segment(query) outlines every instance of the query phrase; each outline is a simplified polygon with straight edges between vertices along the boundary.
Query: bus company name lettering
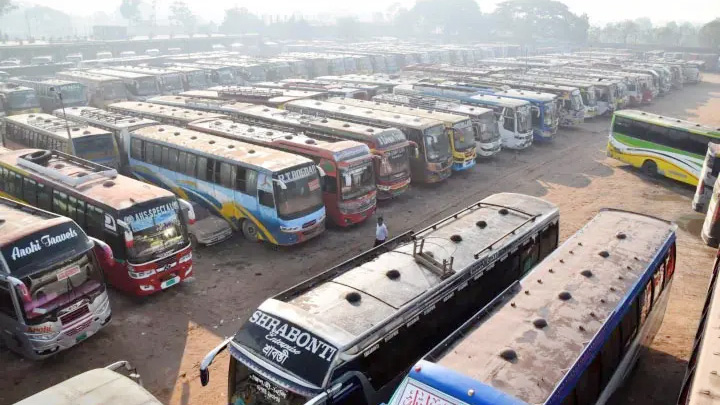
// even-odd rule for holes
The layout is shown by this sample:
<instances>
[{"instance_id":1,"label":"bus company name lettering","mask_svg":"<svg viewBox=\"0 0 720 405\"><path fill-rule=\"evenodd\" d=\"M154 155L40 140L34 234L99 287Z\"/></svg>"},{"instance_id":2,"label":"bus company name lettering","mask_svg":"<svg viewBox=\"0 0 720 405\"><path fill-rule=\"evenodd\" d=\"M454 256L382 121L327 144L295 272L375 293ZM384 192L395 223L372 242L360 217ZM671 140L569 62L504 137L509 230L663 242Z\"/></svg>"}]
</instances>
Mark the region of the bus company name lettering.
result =
<instances>
[{"instance_id":1,"label":"bus company name lettering","mask_svg":"<svg viewBox=\"0 0 720 405\"><path fill-rule=\"evenodd\" d=\"M29 242L28 246L22 248L15 246L12 251L11 256L13 261L26 256L39 252L44 248L47 248L57 244L78 237L77 232L72 228L70 228L66 231L57 235L43 235L38 239Z\"/></svg>"},{"instance_id":2,"label":"bus company name lettering","mask_svg":"<svg viewBox=\"0 0 720 405\"><path fill-rule=\"evenodd\" d=\"M125 222L131 223L136 221L139 222L143 220L150 219L169 211L175 211L179 206L176 201L172 203L168 203L142 211L135 213L129 215L124 218Z\"/></svg>"},{"instance_id":3,"label":"bus company name lettering","mask_svg":"<svg viewBox=\"0 0 720 405\"><path fill-rule=\"evenodd\" d=\"M316 173L317 170L315 166L308 166L297 169L284 173L278 175L278 179L284 182L288 182L296 180L301 178L308 177Z\"/></svg>"},{"instance_id":4,"label":"bus company name lettering","mask_svg":"<svg viewBox=\"0 0 720 405\"><path fill-rule=\"evenodd\" d=\"M383 133L378 136L377 141L380 146L385 146L405 141L406 139L403 133L398 131L398 132Z\"/></svg>"},{"instance_id":5,"label":"bus company name lettering","mask_svg":"<svg viewBox=\"0 0 720 405\"><path fill-rule=\"evenodd\" d=\"M271 332L265 336L267 341L273 344L267 344L263 350L265 356L274 360L281 364L287 359L290 354L301 354L299 348L309 352L330 363L337 349L323 341L318 339L307 332L305 332L261 311L255 311L248 321ZM287 342L279 340L280 337ZM276 343L280 348L274 346Z\"/></svg>"}]
</instances>

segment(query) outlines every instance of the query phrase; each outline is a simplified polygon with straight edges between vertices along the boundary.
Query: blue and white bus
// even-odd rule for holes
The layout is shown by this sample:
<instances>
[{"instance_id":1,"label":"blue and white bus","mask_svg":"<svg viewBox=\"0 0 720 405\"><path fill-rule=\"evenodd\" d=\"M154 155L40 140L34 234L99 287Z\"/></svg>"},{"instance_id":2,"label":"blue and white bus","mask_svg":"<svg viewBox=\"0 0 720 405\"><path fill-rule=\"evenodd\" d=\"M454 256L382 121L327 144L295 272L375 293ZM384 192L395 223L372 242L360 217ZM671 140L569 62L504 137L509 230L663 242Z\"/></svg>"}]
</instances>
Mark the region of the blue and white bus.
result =
<instances>
[{"instance_id":1,"label":"blue and white bus","mask_svg":"<svg viewBox=\"0 0 720 405\"><path fill-rule=\"evenodd\" d=\"M619 210L603 210L584 227L546 258L521 280L516 282L416 363L390 400L390 405L441 404L505 405L530 404L567 404L578 405L616 403L612 395L630 372L641 352L650 344L662 321L668 300L675 267L676 225L657 218Z\"/></svg>"},{"instance_id":2,"label":"blue and white bus","mask_svg":"<svg viewBox=\"0 0 720 405\"><path fill-rule=\"evenodd\" d=\"M320 181L321 170L310 159L297 155L173 126L157 125L140 128L129 133L128 140L124 141L132 173L142 180L169 189L185 200L192 200L227 220L235 230L240 230L247 239L253 241L264 241L276 245L291 245L306 241L322 233L325 227L325 212Z\"/></svg>"},{"instance_id":3,"label":"blue and white bus","mask_svg":"<svg viewBox=\"0 0 720 405\"><path fill-rule=\"evenodd\" d=\"M479 94L488 95L494 95L512 99L524 100L531 103L533 136L535 141L546 141L551 140L557 132L559 122L558 117L557 96L553 94L536 91L513 89L504 89L478 83L473 83L449 81L434 82L432 81L421 81L413 86L417 89L423 89L427 87L431 89L439 88L457 91L471 95Z\"/></svg>"}]
</instances>

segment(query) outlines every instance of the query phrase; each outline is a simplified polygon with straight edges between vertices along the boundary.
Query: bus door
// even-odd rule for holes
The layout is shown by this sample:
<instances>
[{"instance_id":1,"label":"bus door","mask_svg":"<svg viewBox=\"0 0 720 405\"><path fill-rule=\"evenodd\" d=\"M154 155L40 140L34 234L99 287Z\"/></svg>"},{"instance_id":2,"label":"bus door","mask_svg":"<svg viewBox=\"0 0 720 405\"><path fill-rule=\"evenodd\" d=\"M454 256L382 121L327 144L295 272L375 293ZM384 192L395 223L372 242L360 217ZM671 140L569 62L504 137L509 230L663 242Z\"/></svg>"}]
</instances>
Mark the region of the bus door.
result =
<instances>
[{"instance_id":1,"label":"bus door","mask_svg":"<svg viewBox=\"0 0 720 405\"><path fill-rule=\"evenodd\" d=\"M22 338L25 332L21 326L20 320L22 319L20 309L18 303L16 290L4 276L0 275L0 341L7 347L16 352L23 352L24 350Z\"/></svg>"},{"instance_id":2,"label":"bus door","mask_svg":"<svg viewBox=\"0 0 720 405\"><path fill-rule=\"evenodd\" d=\"M255 193L256 197L253 202L258 211L258 220L267 226L267 224L277 225L279 221L274 194L274 188L276 181L279 187L284 187L284 184L272 178L272 174L253 172L255 177L256 189ZM249 237L248 232L251 231L246 225L242 230L247 239ZM270 233L273 230L269 229Z\"/></svg>"}]
</instances>

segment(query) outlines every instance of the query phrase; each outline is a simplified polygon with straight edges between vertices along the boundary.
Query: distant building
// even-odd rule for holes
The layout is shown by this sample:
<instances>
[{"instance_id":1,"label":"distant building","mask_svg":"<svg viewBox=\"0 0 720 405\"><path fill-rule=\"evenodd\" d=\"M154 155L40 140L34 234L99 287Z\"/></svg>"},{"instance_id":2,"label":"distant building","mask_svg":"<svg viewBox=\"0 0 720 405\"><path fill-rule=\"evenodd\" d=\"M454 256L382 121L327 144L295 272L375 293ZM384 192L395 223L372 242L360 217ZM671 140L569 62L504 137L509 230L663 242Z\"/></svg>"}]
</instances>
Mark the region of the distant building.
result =
<instances>
[{"instance_id":1,"label":"distant building","mask_svg":"<svg viewBox=\"0 0 720 405\"><path fill-rule=\"evenodd\" d=\"M93 38L99 40L123 40L128 38L127 27L123 26L113 25L94 25L93 28Z\"/></svg>"}]
</instances>

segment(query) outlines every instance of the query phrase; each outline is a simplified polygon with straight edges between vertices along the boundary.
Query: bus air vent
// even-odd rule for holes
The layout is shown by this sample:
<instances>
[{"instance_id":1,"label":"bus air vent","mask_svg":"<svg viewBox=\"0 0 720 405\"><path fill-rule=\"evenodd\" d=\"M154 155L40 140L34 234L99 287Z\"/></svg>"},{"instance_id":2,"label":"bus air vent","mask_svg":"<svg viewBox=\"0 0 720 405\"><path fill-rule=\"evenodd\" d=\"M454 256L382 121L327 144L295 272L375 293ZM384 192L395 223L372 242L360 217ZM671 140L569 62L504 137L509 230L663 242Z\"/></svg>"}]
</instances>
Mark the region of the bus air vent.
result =
<instances>
[{"instance_id":1,"label":"bus air vent","mask_svg":"<svg viewBox=\"0 0 720 405\"><path fill-rule=\"evenodd\" d=\"M288 140L292 140L293 139L293 135L286 135L284 138Z\"/></svg>"},{"instance_id":2,"label":"bus air vent","mask_svg":"<svg viewBox=\"0 0 720 405\"><path fill-rule=\"evenodd\" d=\"M389 279L394 280L398 279L400 276L401 275L399 271L395 269L393 269L386 272L386 275Z\"/></svg>"},{"instance_id":3,"label":"bus air vent","mask_svg":"<svg viewBox=\"0 0 720 405\"><path fill-rule=\"evenodd\" d=\"M462 236L458 234L453 234L452 236L451 234L450 240L456 243L458 243L462 241Z\"/></svg>"},{"instance_id":4,"label":"bus air vent","mask_svg":"<svg viewBox=\"0 0 720 405\"><path fill-rule=\"evenodd\" d=\"M231 144L232 145L228 145L227 148L229 149L233 149L235 146Z\"/></svg>"},{"instance_id":5,"label":"bus air vent","mask_svg":"<svg viewBox=\"0 0 720 405\"><path fill-rule=\"evenodd\" d=\"M609 252L603 250L598 253L601 257L605 258L609 257Z\"/></svg>"},{"instance_id":6,"label":"bus air vent","mask_svg":"<svg viewBox=\"0 0 720 405\"><path fill-rule=\"evenodd\" d=\"M207 143L211 144L211 145L216 143L216 141L212 140L211 140Z\"/></svg>"},{"instance_id":7,"label":"bus air vent","mask_svg":"<svg viewBox=\"0 0 720 405\"><path fill-rule=\"evenodd\" d=\"M107 188L113 187L116 184L112 181L107 181L103 183L103 186Z\"/></svg>"},{"instance_id":8,"label":"bus air vent","mask_svg":"<svg viewBox=\"0 0 720 405\"><path fill-rule=\"evenodd\" d=\"M593 275L592 271L588 270L583 270L580 274L584 276L585 277L589 278L593 276Z\"/></svg>"},{"instance_id":9,"label":"bus air vent","mask_svg":"<svg viewBox=\"0 0 720 405\"><path fill-rule=\"evenodd\" d=\"M362 297L359 293L355 292L351 292L347 294L346 294L345 298L348 302L352 304L356 304L360 302Z\"/></svg>"},{"instance_id":10,"label":"bus air vent","mask_svg":"<svg viewBox=\"0 0 720 405\"><path fill-rule=\"evenodd\" d=\"M191 136L190 139L192 140L196 140L197 138L197 136Z\"/></svg>"},{"instance_id":11,"label":"bus air vent","mask_svg":"<svg viewBox=\"0 0 720 405\"><path fill-rule=\"evenodd\" d=\"M566 291L562 291L564 292L559 293L558 298L564 301L566 301L572 298L572 294Z\"/></svg>"},{"instance_id":12,"label":"bus air vent","mask_svg":"<svg viewBox=\"0 0 720 405\"><path fill-rule=\"evenodd\" d=\"M542 318L538 318L533 321L533 324L536 328L541 329L545 328L548 325L546 320Z\"/></svg>"},{"instance_id":13,"label":"bus air vent","mask_svg":"<svg viewBox=\"0 0 720 405\"><path fill-rule=\"evenodd\" d=\"M346 123L344 124L343 125L344 128L350 127L350 124Z\"/></svg>"},{"instance_id":14,"label":"bus air vent","mask_svg":"<svg viewBox=\"0 0 720 405\"><path fill-rule=\"evenodd\" d=\"M178 136L182 134L179 132L174 132L174 136Z\"/></svg>"},{"instance_id":15,"label":"bus air vent","mask_svg":"<svg viewBox=\"0 0 720 405\"><path fill-rule=\"evenodd\" d=\"M255 152L255 150L253 149L251 149L249 150L248 151L249 154L254 154Z\"/></svg>"},{"instance_id":16,"label":"bus air vent","mask_svg":"<svg viewBox=\"0 0 720 405\"><path fill-rule=\"evenodd\" d=\"M313 145L316 143L313 139L307 139L305 142L306 144Z\"/></svg>"},{"instance_id":17,"label":"bus air vent","mask_svg":"<svg viewBox=\"0 0 720 405\"><path fill-rule=\"evenodd\" d=\"M506 349L500 353L500 357L507 361L512 362L512 361L517 359L517 354L514 350L510 349Z\"/></svg>"}]
</instances>

